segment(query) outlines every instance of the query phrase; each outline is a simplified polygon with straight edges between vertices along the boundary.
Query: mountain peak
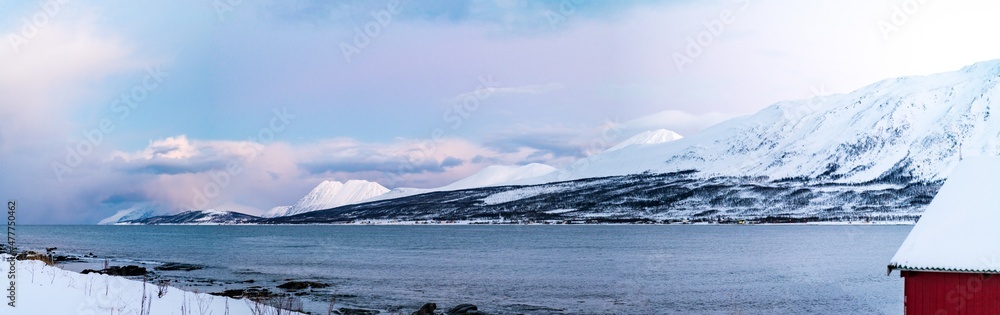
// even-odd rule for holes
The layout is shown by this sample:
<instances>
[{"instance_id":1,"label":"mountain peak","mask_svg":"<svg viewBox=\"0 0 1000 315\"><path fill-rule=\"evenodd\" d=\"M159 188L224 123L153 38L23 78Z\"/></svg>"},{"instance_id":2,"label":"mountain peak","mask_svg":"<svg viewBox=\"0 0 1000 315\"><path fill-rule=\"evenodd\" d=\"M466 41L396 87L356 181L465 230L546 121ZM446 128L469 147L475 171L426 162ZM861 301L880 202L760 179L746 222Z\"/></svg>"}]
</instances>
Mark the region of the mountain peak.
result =
<instances>
[{"instance_id":1,"label":"mountain peak","mask_svg":"<svg viewBox=\"0 0 1000 315\"><path fill-rule=\"evenodd\" d=\"M652 130L643 132L633 136L606 150L605 152L611 152L623 149L627 147L642 145L665 143L681 139L684 137L673 131L665 129L659 129L657 130Z\"/></svg>"}]
</instances>

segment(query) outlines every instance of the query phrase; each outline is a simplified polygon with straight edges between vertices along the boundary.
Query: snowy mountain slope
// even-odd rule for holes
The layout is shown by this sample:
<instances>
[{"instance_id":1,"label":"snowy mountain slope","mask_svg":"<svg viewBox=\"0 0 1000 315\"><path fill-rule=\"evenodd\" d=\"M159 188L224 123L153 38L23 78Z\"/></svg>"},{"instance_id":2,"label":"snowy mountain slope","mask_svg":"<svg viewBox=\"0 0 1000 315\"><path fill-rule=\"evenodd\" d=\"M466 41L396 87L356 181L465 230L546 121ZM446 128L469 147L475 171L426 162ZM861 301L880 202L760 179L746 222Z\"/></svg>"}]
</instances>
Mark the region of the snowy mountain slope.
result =
<instances>
[{"instance_id":1,"label":"snowy mountain slope","mask_svg":"<svg viewBox=\"0 0 1000 315\"><path fill-rule=\"evenodd\" d=\"M435 189L439 191L458 190L471 188L488 187L509 182L546 175L558 169L548 165L536 163L532 163L521 166L507 166L495 165L487 167L472 175L448 185Z\"/></svg>"},{"instance_id":2,"label":"snowy mountain slope","mask_svg":"<svg viewBox=\"0 0 1000 315\"><path fill-rule=\"evenodd\" d=\"M256 222L262 218L237 212L212 209L207 210L192 210L173 215L158 216L140 219L118 222L121 224L143 224L147 225L166 224L210 225L221 224L239 224Z\"/></svg>"},{"instance_id":3,"label":"snowy mountain slope","mask_svg":"<svg viewBox=\"0 0 1000 315\"><path fill-rule=\"evenodd\" d=\"M617 151L627 147L664 143L678 140L684 138L680 134L666 129L659 129L644 132L637 134L606 150L605 152Z\"/></svg>"},{"instance_id":4,"label":"snowy mountain slope","mask_svg":"<svg viewBox=\"0 0 1000 315\"><path fill-rule=\"evenodd\" d=\"M273 208L264 215L270 217L293 215L312 211L332 208L356 203L370 199L387 193L390 190L376 183L362 180L350 180L345 183L334 181L325 181L316 186L314 189L294 204L283 211L279 207Z\"/></svg>"},{"instance_id":5,"label":"snowy mountain slope","mask_svg":"<svg viewBox=\"0 0 1000 315\"><path fill-rule=\"evenodd\" d=\"M489 166L467 177L442 187L426 189L416 188L397 188L381 196L372 199L372 201L379 200L385 200L410 196L431 192L446 191L498 186L548 175L558 169L548 165L537 163L532 163L527 165L517 166L511 166L495 165Z\"/></svg>"},{"instance_id":6,"label":"snowy mountain slope","mask_svg":"<svg viewBox=\"0 0 1000 315\"><path fill-rule=\"evenodd\" d=\"M521 221L545 220L550 221L587 221L617 223L669 220L688 218L705 221L741 219L754 219L766 222L780 222L781 218L807 218L811 221L856 221L865 219L889 221L912 221L918 217L921 210L932 198L941 184L835 184L807 185L797 181L771 181L746 177L717 177L707 178L695 171L658 174L651 173L587 179L530 186L498 186L456 191L443 191L388 200L369 202L261 221L266 224L336 223L340 222L451 220L495 221L499 219Z\"/></svg>"},{"instance_id":7,"label":"snowy mountain slope","mask_svg":"<svg viewBox=\"0 0 1000 315\"><path fill-rule=\"evenodd\" d=\"M155 216L163 211L155 205L150 203L139 203L141 204L136 204L131 207L119 211L115 214L104 219L97 223L100 225L108 225L126 221L143 219Z\"/></svg>"},{"instance_id":8,"label":"snowy mountain slope","mask_svg":"<svg viewBox=\"0 0 1000 315\"><path fill-rule=\"evenodd\" d=\"M959 149L966 156L1000 156L1000 115L991 115L994 97L1000 100L1000 59L975 64L954 72L918 77L908 77L885 80L850 93L818 97L807 100L780 102L753 115L734 119L709 128L697 134L667 143L628 147L579 160L566 168L536 181L536 183L640 173L646 171L660 173L687 170L697 170L709 176L765 176L769 178L799 178L846 183L861 183L879 180L934 181L944 179L959 159Z\"/></svg>"},{"instance_id":9,"label":"snowy mountain slope","mask_svg":"<svg viewBox=\"0 0 1000 315\"><path fill-rule=\"evenodd\" d=\"M271 218L281 216L287 213L289 208L291 208L291 206L278 206L272 208L260 216L266 218Z\"/></svg>"}]
</instances>

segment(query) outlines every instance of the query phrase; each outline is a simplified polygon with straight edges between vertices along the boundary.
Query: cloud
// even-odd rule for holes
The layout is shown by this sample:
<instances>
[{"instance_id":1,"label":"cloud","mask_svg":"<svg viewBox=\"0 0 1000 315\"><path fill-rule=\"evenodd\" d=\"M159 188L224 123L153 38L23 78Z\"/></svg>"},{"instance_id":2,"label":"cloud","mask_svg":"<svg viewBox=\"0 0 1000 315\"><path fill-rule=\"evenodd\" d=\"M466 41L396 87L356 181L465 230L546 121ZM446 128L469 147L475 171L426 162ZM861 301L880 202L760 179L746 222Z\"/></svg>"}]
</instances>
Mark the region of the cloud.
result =
<instances>
[{"instance_id":1,"label":"cloud","mask_svg":"<svg viewBox=\"0 0 1000 315\"><path fill-rule=\"evenodd\" d=\"M165 139L150 142L143 154L146 159L163 158L172 159L187 158L195 155L195 149L184 134L177 137L169 137Z\"/></svg>"},{"instance_id":2,"label":"cloud","mask_svg":"<svg viewBox=\"0 0 1000 315\"><path fill-rule=\"evenodd\" d=\"M400 2L402 9L398 14L398 18L411 23L470 24L480 25L498 31L526 34L559 30L561 25L575 19L597 19L604 20L618 17L632 9L649 4L669 2L661 0L641 1L577 1L555 0L540 1L524 0L482 0L460 1L419 1L405 0ZM367 1L357 0L333 2L318 0L299 0L289 3L283 2L268 5L267 11L284 20L291 21L322 22L345 20L352 21L360 17L369 17L371 12L386 8L387 4L395 1Z\"/></svg>"},{"instance_id":3,"label":"cloud","mask_svg":"<svg viewBox=\"0 0 1000 315\"><path fill-rule=\"evenodd\" d=\"M498 150L502 152L511 153L520 151L526 148L551 154L561 157L581 157L586 155L582 137L579 130L564 128L548 128L546 129L540 129L513 131L494 135L488 138L484 143L488 147ZM537 155L537 151L531 153Z\"/></svg>"},{"instance_id":4,"label":"cloud","mask_svg":"<svg viewBox=\"0 0 1000 315\"><path fill-rule=\"evenodd\" d=\"M84 154L74 161L78 163L62 182L53 171L53 163L66 161L67 148L75 147L85 139L81 131L95 127L96 123L89 119L91 113L107 109L107 101L113 98L115 79L141 70L145 58L135 55L131 43L97 26L89 16L75 16L64 7L62 12L15 49L8 40L13 35L22 35L21 23L9 23L10 29L0 29L0 95L0 115L4 121L0 126L0 153L4 162L0 164L0 173L4 174L0 190L27 207L18 218L26 223L75 223L86 222L102 214L83 210L97 207L101 200L123 192L132 192L125 188L136 183L136 179L118 174L106 174L107 170L94 164L94 158L109 151L105 138L100 144L89 143ZM33 13L39 7L32 5L28 13Z\"/></svg>"},{"instance_id":5,"label":"cloud","mask_svg":"<svg viewBox=\"0 0 1000 315\"><path fill-rule=\"evenodd\" d=\"M179 136L149 141L148 146L139 152L127 153L119 151L113 152L107 165L124 172L138 174L171 175L200 173L215 170L224 170L234 163L244 163L256 157L262 147L259 143L226 141L190 141L186 135Z\"/></svg>"},{"instance_id":6,"label":"cloud","mask_svg":"<svg viewBox=\"0 0 1000 315\"><path fill-rule=\"evenodd\" d=\"M466 162L461 159L449 156L450 157L446 157L441 163L440 166L443 168L448 168L460 166L464 164Z\"/></svg>"},{"instance_id":7,"label":"cloud","mask_svg":"<svg viewBox=\"0 0 1000 315\"><path fill-rule=\"evenodd\" d=\"M447 139L438 143L431 141L405 140L401 139L391 143L363 143L348 139L338 139L318 143L303 149L303 158L299 165L312 174L368 172L379 172L399 176L415 174L443 173L451 169L465 165L465 159L471 159L477 154L495 154L464 140L454 139Z\"/></svg>"},{"instance_id":8,"label":"cloud","mask_svg":"<svg viewBox=\"0 0 1000 315\"><path fill-rule=\"evenodd\" d=\"M98 198L92 198L92 203L106 215L114 213L113 204L125 208L136 202L154 202L173 212L192 209L219 208L257 214L274 206L291 204L322 180L366 179L391 187L439 187L470 175L482 168L494 164L517 164L531 154L523 151L499 152L463 139L447 138L438 142L402 139L386 143L369 143L347 138L337 138L296 145L278 142L264 144L241 141L201 140L179 135L149 141L146 147L130 152L115 151L93 161L75 177L66 180L74 185L96 178L107 179Z\"/></svg>"},{"instance_id":9,"label":"cloud","mask_svg":"<svg viewBox=\"0 0 1000 315\"><path fill-rule=\"evenodd\" d=\"M623 131L613 122L609 121L596 126L586 127L547 126L538 127L514 126L507 132L493 134L484 140L484 145L500 152L511 153L517 152L522 153L526 161L550 164L554 166L566 165L576 159L588 156L603 151L624 139Z\"/></svg>"},{"instance_id":10,"label":"cloud","mask_svg":"<svg viewBox=\"0 0 1000 315\"><path fill-rule=\"evenodd\" d=\"M0 116L4 117L4 123L0 125L0 134L4 135L5 147L35 144L33 140L39 138L52 139L65 134L74 127L69 113L81 103L85 104L104 99L106 94L94 92L100 90L106 78L141 69L138 60L130 55L132 48L118 38L98 35L99 31L85 20L75 23L54 21L16 49L5 40L12 36L20 36L19 30L0 31L0 38L5 39L0 46L0 91Z\"/></svg>"}]
</instances>

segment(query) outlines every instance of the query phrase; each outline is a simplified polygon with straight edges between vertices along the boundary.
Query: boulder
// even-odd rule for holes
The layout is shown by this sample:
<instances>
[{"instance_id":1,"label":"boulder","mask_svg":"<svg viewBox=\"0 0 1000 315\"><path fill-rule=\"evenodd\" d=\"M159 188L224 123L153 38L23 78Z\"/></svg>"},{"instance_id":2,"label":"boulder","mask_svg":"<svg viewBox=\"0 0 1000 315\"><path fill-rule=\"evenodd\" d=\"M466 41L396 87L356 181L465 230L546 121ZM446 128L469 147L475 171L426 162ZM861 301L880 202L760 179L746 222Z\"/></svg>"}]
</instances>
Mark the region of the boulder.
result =
<instances>
[{"instance_id":1,"label":"boulder","mask_svg":"<svg viewBox=\"0 0 1000 315\"><path fill-rule=\"evenodd\" d=\"M155 270L166 271L190 271L202 269L205 267L199 265L179 263L165 263L154 268Z\"/></svg>"},{"instance_id":2,"label":"boulder","mask_svg":"<svg viewBox=\"0 0 1000 315\"><path fill-rule=\"evenodd\" d=\"M257 287L250 287L243 289L231 289L220 292L208 293L212 295L228 297L236 299L246 298L248 299L255 300L272 298L278 296L278 294L272 292L265 288Z\"/></svg>"},{"instance_id":3,"label":"boulder","mask_svg":"<svg viewBox=\"0 0 1000 315\"><path fill-rule=\"evenodd\" d=\"M309 281L290 281L283 284L276 286L279 288L291 291L295 291L300 290L312 288L322 288L329 287L329 285L324 283Z\"/></svg>"},{"instance_id":4,"label":"boulder","mask_svg":"<svg viewBox=\"0 0 1000 315\"><path fill-rule=\"evenodd\" d=\"M436 304L434 303L426 303L418 310L410 314L413 315L434 315L434 313L437 308Z\"/></svg>"},{"instance_id":5,"label":"boulder","mask_svg":"<svg viewBox=\"0 0 1000 315\"><path fill-rule=\"evenodd\" d=\"M96 273L114 276L132 277L135 276L143 276L149 274L145 267L139 267L135 265L129 265L127 266L116 266L101 270L84 269L81 273L83 274Z\"/></svg>"}]
</instances>

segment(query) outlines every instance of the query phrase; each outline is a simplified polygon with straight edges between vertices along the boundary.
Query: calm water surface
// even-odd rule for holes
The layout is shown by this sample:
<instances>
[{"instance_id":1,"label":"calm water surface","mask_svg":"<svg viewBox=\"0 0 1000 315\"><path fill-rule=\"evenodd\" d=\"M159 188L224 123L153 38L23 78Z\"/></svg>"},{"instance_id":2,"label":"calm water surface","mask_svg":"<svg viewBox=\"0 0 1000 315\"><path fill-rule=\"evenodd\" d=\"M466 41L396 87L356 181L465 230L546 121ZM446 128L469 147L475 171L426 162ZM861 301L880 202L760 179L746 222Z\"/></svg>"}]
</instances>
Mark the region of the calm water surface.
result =
<instances>
[{"instance_id":1,"label":"calm water surface","mask_svg":"<svg viewBox=\"0 0 1000 315\"><path fill-rule=\"evenodd\" d=\"M204 270L159 273L207 292L248 285L235 283L253 279L254 285L273 286L289 279L317 280L334 285L306 297L308 310L326 312L325 298L338 293L338 306L413 311L425 302L436 302L441 308L469 302L491 313L572 314L902 314L902 282L897 273L886 277L886 265L912 226L642 226L620 225L569 226L532 226L21 226L19 242L23 248L59 247L59 252L111 257L116 264L177 262L207 265ZM80 269L87 264L66 266Z\"/></svg>"}]
</instances>

